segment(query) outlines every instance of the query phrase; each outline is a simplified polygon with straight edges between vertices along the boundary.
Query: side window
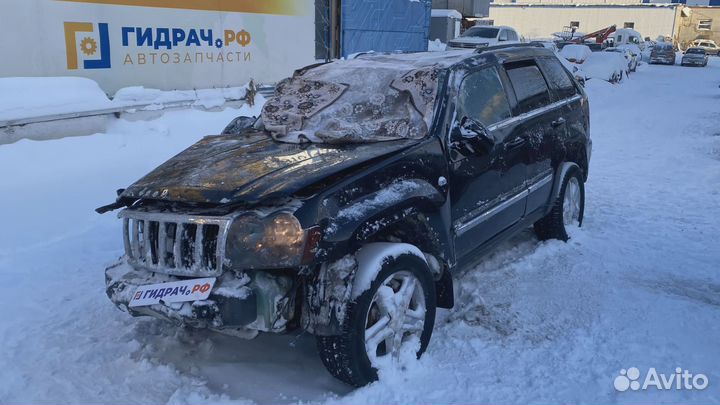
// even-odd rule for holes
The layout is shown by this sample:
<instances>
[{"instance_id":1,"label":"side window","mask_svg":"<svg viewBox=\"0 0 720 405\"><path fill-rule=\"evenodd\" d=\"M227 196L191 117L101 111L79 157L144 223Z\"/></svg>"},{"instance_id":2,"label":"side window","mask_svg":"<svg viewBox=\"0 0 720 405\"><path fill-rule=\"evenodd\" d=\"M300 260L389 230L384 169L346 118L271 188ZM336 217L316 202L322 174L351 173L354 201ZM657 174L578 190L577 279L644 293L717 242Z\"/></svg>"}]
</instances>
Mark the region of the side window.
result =
<instances>
[{"instance_id":1,"label":"side window","mask_svg":"<svg viewBox=\"0 0 720 405\"><path fill-rule=\"evenodd\" d=\"M517 41L518 39L517 33L514 31L508 31L508 40L513 41Z\"/></svg>"},{"instance_id":2,"label":"side window","mask_svg":"<svg viewBox=\"0 0 720 405\"><path fill-rule=\"evenodd\" d=\"M496 68L490 67L473 72L467 75L462 81L458 97L458 119L465 117L471 118L487 126L494 124L507 118L512 117L508 100L497 70Z\"/></svg>"},{"instance_id":3,"label":"side window","mask_svg":"<svg viewBox=\"0 0 720 405\"><path fill-rule=\"evenodd\" d=\"M534 61L523 61L505 64L505 68L515 93L518 103L518 109L517 114L522 114L549 104L550 100L549 90L542 74Z\"/></svg>"},{"instance_id":4,"label":"side window","mask_svg":"<svg viewBox=\"0 0 720 405\"><path fill-rule=\"evenodd\" d=\"M544 73L551 90L561 99L569 98L577 93L577 89L571 78L558 60L554 58L540 58L537 60Z\"/></svg>"},{"instance_id":5,"label":"side window","mask_svg":"<svg viewBox=\"0 0 720 405\"><path fill-rule=\"evenodd\" d=\"M508 39L508 31L503 29L500 33L498 39L500 41L507 41Z\"/></svg>"}]
</instances>

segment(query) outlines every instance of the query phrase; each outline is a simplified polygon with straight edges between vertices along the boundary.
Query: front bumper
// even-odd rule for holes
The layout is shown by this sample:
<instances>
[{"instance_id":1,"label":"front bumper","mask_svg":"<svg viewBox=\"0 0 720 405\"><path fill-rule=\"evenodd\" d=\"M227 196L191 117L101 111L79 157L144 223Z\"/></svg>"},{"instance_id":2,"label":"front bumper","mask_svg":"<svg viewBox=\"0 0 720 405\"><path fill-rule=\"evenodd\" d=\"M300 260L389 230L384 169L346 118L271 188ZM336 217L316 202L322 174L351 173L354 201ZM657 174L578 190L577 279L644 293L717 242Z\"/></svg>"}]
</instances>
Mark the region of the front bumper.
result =
<instances>
[{"instance_id":1,"label":"front bumper","mask_svg":"<svg viewBox=\"0 0 720 405\"><path fill-rule=\"evenodd\" d=\"M217 280L208 299L189 302L163 303L137 307L128 307L134 291L140 286L181 280L180 277L152 272L135 268L123 260L107 268L105 272L106 292L111 301L121 310L133 316L150 316L179 324L200 328L206 328L238 335L253 336L259 331L270 332L283 332L292 312L288 293L293 285L290 277L273 275L263 272L239 275L232 272L224 272Z\"/></svg>"},{"instance_id":2,"label":"front bumper","mask_svg":"<svg viewBox=\"0 0 720 405\"><path fill-rule=\"evenodd\" d=\"M693 59L682 59L681 64L686 65L692 65L701 66L705 64L705 60Z\"/></svg>"}]
</instances>

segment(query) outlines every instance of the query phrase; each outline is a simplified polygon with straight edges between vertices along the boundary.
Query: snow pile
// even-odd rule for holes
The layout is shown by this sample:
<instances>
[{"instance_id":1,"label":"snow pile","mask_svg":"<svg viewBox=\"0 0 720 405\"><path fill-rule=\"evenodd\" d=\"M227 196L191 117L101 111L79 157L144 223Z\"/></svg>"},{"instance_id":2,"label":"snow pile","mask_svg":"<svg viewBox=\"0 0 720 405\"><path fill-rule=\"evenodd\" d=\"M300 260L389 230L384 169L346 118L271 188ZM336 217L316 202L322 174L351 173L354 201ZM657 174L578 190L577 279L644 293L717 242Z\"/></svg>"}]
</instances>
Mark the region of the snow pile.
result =
<instances>
[{"instance_id":1,"label":"snow pile","mask_svg":"<svg viewBox=\"0 0 720 405\"><path fill-rule=\"evenodd\" d=\"M435 40L429 41L428 42L428 51L431 52L438 52L445 51L447 47L447 45L436 38Z\"/></svg>"},{"instance_id":2,"label":"snow pile","mask_svg":"<svg viewBox=\"0 0 720 405\"><path fill-rule=\"evenodd\" d=\"M560 50L559 54L564 58L571 62L582 63L592 54L591 50L588 46L584 45L574 44L570 44L565 46Z\"/></svg>"},{"instance_id":3,"label":"snow pile","mask_svg":"<svg viewBox=\"0 0 720 405\"><path fill-rule=\"evenodd\" d=\"M617 47L615 48L629 50L632 54L637 56L638 60L640 60L642 56L642 52L639 46L634 44L623 44L616 46Z\"/></svg>"},{"instance_id":4,"label":"snow pile","mask_svg":"<svg viewBox=\"0 0 720 405\"><path fill-rule=\"evenodd\" d=\"M585 74L582 70L581 65L571 62L561 56L557 54L558 59L568 71L572 73L575 78L580 78L584 79L586 78Z\"/></svg>"},{"instance_id":5,"label":"snow pile","mask_svg":"<svg viewBox=\"0 0 720 405\"><path fill-rule=\"evenodd\" d=\"M126 108L141 107L146 110L160 110L167 104L185 104L208 109L222 106L228 101L240 100L244 98L247 86L211 89L165 91L137 86L119 89L111 101L95 81L86 78L72 77L10 77L0 79L0 121L5 121L113 108Z\"/></svg>"},{"instance_id":6,"label":"snow pile","mask_svg":"<svg viewBox=\"0 0 720 405\"><path fill-rule=\"evenodd\" d=\"M588 56L582 66L586 79L594 78L609 81L616 81L621 79L628 69L628 63L623 54L612 52L595 52Z\"/></svg>"},{"instance_id":7,"label":"snow pile","mask_svg":"<svg viewBox=\"0 0 720 405\"><path fill-rule=\"evenodd\" d=\"M223 106L227 100L240 100L244 98L247 86L223 88L191 90L178 90L166 91L138 86L133 86L120 89L114 94L113 101L115 105L139 105L146 104L153 106L161 107L165 104L180 103L191 103L196 106L201 106L207 109Z\"/></svg>"},{"instance_id":8,"label":"snow pile","mask_svg":"<svg viewBox=\"0 0 720 405\"><path fill-rule=\"evenodd\" d=\"M95 81L89 79L76 77L9 77L0 79L0 121L19 119L38 116L70 113L85 110L109 108L113 106L111 102Z\"/></svg>"}]
</instances>

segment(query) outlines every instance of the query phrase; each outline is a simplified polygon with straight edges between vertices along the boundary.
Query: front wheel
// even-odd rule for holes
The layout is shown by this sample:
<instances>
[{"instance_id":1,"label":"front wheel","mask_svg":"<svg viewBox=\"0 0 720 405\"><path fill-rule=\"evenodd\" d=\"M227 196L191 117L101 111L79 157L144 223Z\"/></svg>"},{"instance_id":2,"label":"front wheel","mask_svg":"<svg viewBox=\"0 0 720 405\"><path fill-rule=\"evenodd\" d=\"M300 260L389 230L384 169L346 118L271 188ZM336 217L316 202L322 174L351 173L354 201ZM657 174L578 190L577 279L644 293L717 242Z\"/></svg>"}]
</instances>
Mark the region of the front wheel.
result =
<instances>
[{"instance_id":1,"label":"front wheel","mask_svg":"<svg viewBox=\"0 0 720 405\"><path fill-rule=\"evenodd\" d=\"M584 213L584 203L585 199L584 190L584 185L580 171L576 166L566 172L562 181L559 195L555 202L552 209L549 214L537 221L534 225L535 232L539 239L543 240L552 239L557 239L567 241L569 238L567 230L573 227L577 227L581 226Z\"/></svg>"},{"instance_id":2,"label":"front wheel","mask_svg":"<svg viewBox=\"0 0 720 405\"><path fill-rule=\"evenodd\" d=\"M430 271L425 261L416 256L406 254L395 258L388 258L369 288L349 304L340 336L317 336L317 345L322 361L330 373L337 378L349 384L360 387L378 379L377 372L379 365L389 361L396 361L404 349L414 350L418 359L427 347L433 330L436 310L435 284Z\"/></svg>"}]
</instances>

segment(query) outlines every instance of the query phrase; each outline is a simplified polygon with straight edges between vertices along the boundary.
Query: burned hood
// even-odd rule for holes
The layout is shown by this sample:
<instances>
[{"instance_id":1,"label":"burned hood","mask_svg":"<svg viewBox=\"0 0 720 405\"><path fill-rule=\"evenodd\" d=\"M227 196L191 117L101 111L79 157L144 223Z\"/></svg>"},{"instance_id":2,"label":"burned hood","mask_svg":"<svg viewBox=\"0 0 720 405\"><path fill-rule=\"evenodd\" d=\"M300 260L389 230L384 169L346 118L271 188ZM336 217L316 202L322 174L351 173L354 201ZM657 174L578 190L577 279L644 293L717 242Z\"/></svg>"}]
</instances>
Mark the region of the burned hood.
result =
<instances>
[{"instance_id":1,"label":"burned hood","mask_svg":"<svg viewBox=\"0 0 720 405\"><path fill-rule=\"evenodd\" d=\"M178 202L223 204L240 202L252 204L269 199L289 196L306 187L364 162L399 152L420 141L417 140L403 140L362 144L330 145L322 144L293 144L276 142L263 131L245 135L226 135L206 137L166 162L127 188L120 196L127 198L143 198Z\"/></svg>"}]
</instances>

